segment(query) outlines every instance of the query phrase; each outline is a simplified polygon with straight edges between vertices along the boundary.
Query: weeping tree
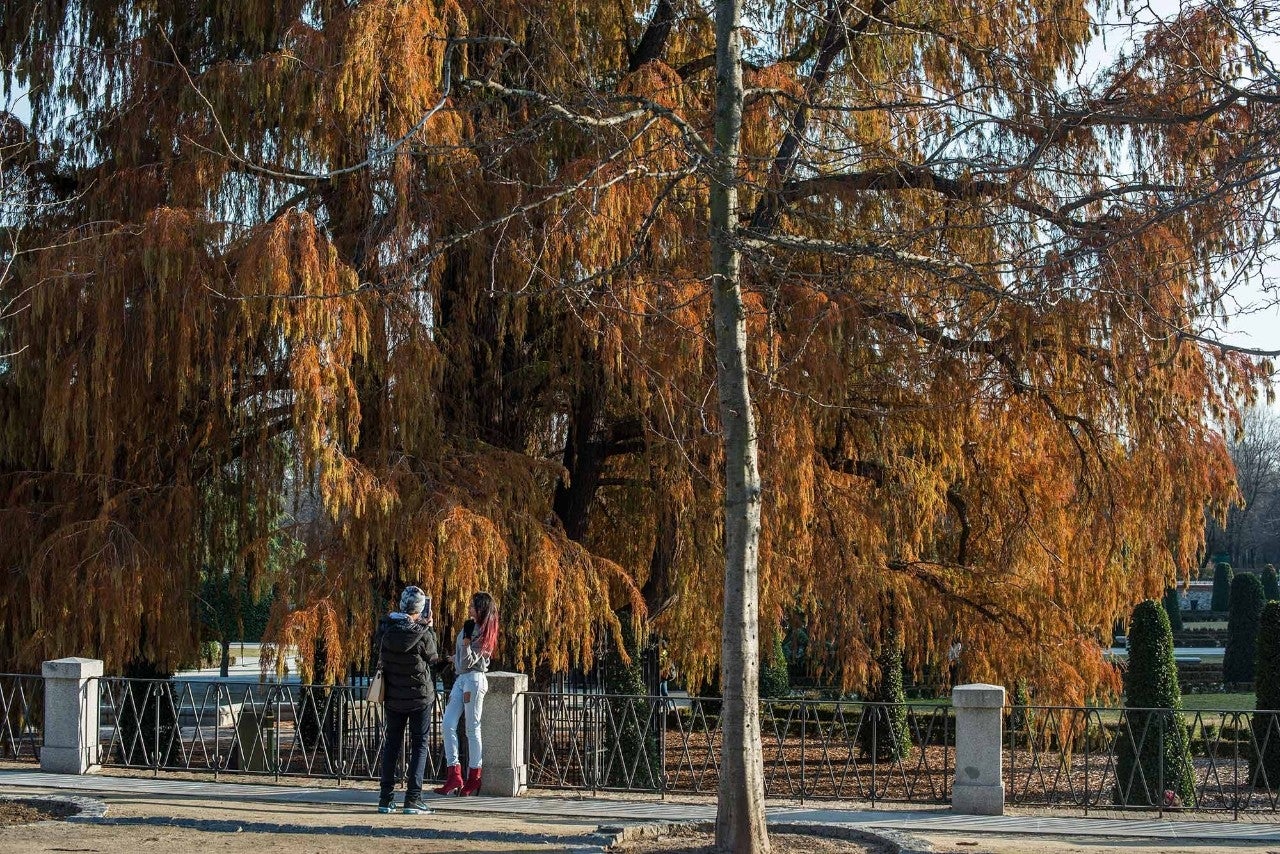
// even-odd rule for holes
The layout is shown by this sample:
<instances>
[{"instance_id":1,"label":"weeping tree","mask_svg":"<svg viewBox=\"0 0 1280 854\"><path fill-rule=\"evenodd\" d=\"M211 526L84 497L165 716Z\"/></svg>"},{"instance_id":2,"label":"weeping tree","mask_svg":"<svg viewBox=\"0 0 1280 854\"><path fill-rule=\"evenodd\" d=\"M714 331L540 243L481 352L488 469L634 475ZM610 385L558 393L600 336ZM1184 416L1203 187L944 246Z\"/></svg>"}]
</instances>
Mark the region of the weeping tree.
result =
<instances>
[{"instance_id":1,"label":"weeping tree","mask_svg":"<svg viewBox=\"0 0 1280 854\"><path fill-rule=\"evenodd\" d=\"M116 665L138 654L166 663L196 645L191 602L207 550L210 486L234 480L246 522L218 549L228 560L266 547L272 501L306 507L305 557L281 577L268 634L311 655L323 639L330 676L366 653L374 615L388 591L411 580L433 593L443 621L458 620L473 589L492 590L508 616L499 652L514 668L554 670L591 662L601 633L620 639L622 611L654 621L692 686L718 673L724 696L720 848L766 850L757 696L760 621L797 606L809 616L815 672L852 690L872 681L887 596L900 604L906 668L941 667L958 616L978 680L1026 676L1046 698L1070 703L1118 687L1096 644L1138 596L1159 597L1203 539L1202 507L1221 513L1235 496L1222 425L1232 429L1266 369L1259 356L1212 340L1244 253L1266 251L1278 132L1275 84L1259 51L1254 7L1186 4L1095 73L1084 58L1105 23L1084 4L850 4L431 0L16 3L0 21L3 91L26 93L30 114L3 116L4 235L0 245L0 525L0 565L26 568L0 588L0 650L21 659L91 650ZM72 621L62 609L77 590L118 606Z\"/></svg>"}]
</instances>

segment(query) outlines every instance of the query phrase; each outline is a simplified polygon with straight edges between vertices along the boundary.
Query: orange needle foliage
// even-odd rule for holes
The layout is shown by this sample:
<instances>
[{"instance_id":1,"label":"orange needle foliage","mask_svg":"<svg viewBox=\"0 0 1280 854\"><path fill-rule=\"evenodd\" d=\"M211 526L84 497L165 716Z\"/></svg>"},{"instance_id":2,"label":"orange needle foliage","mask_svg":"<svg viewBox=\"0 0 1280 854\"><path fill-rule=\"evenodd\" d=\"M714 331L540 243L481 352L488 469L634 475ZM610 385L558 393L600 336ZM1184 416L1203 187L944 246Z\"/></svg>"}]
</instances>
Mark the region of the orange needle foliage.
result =
<instances>
[{"instance_id":1,"label":"orange needle foliage","mask_svg":"<svg viewBox=\"0 0 1280 854\"><path fill-rule=\"evenodd\" d=\"M723 566L719 443L709 325L706 163L712 96L708 10L696 2L515 2L511 0L209 0L192 3L17 0L0 23L5 89L30 93L31 116L4 121L4 187L23 203L3 226L12 246L1 282L0 473L0 657L8 669L71 653L101 655L112 669L139 655L171 668L190 658L198 638L191 600L205 565L225 565L278 592L271 636L308 651L323 640L328 676L364 655L374 619L399 584L423 585L444 620L461 620L471 590L492 589L504 607L503 663L529 669L587 664L621 619L653 619L694 685L714 674ZM741 235L765 494L760 558L762 626L804 613L816 668L850 689L865 685L896 602L910 667L939 666L958 634L971 679L1028 679L1049 697L1078 701L1116 686L1099 647L1135 601L1159 594L1197 559L1206 507L1221 513L1236 491L1223 437L1268 366L1193 338L1222 312L1221 265L1258 237L1276 139L1275 106L1244 77L1208 73L1248 62L1239 22L1205 8L1157 29L1089 88L1058 90L1092 38L1090 7L1082 2L878 0L870 11L836 0L826 4L755 3L745 104ZM293 508L304 559L269 573L269 544L282 510Z\"/></svg>"}]
</instances>

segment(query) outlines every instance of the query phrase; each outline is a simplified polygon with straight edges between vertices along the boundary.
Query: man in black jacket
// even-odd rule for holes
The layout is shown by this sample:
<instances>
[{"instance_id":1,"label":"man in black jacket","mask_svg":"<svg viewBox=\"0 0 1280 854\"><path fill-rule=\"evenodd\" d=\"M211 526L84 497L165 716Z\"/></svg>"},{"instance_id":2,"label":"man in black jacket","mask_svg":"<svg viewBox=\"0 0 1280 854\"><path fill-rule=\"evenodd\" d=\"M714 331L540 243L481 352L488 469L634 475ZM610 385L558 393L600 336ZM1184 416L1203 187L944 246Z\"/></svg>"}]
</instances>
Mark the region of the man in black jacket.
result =
<instances>
[{"instance_id":1,"label":"man in black jacket","mask_svg":"<svg viewBox=\"0 0 1280 854\"><path fill-rule=\"evenodd\" d=\"M399 612L392 612L380 621L375 642L380 658L385 688L386 734L383 751L379 813L394 812L393 796L396 766L407 724L410 736L410 758L407 773L404 814L420 814L430 812L422 800L422 788L427 758L427 743L435 695L434 677L429 666L438 656L429 598L417 586L409 586L401 593Z\"/></svg>"}]
</instances>

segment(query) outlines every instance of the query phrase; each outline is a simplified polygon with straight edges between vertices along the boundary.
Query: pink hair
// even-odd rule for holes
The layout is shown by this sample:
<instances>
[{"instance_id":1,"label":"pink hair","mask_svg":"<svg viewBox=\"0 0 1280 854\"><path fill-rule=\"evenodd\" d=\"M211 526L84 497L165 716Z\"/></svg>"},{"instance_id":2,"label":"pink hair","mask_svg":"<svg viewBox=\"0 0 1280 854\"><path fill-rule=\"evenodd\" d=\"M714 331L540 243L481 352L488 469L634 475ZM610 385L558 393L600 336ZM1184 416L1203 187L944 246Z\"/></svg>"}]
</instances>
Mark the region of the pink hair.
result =
<instances>
[{"instance_id":1,"label":"pink hair","mask_svg":"<svg viewBox=\"0 0 1280 854\"><path fill-rule=\"evenodd\" d=\"M497 606L491 595L485 592L477 592L472 599L472 604L476 611L478 619L476 630L479 651L485 655L492 656L497 644L499 629L499 619Z\"/></svg>"}]
</instances>

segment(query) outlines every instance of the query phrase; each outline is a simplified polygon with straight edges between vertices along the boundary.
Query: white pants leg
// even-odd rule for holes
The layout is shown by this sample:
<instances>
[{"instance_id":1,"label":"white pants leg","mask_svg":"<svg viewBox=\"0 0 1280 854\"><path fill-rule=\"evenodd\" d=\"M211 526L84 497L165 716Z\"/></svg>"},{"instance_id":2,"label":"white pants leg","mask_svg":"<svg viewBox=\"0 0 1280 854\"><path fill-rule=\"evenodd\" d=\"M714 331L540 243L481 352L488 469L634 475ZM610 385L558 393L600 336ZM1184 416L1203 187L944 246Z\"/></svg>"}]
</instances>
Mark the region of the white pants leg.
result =
<instances>
[{"instance_id":1,"label":"white pants leg","mask_svg":"<svg viewBox=\"0 0 1280 854\"><path fill-rule=\"evenodd\" d=\"M459 720L463 714L463 684L465 676L457 678L452 687L443 717L442 728L446 766L451 766L459 764L459 743L457 731Z\"/></svg>"},{"instance_id":2,"label":"white pants leg","mask_svg":"<svg viewBox=\"0 0 1280 854\"><path fill-rule=\"evenodd\" d=\"M465 721L469 752L469 767L482 768L482 747L480 729L484 696L487 692L487 679L484 673L467 672L459 676L453 684L443 718L443 734L446 765L459 764L459 745L457 731L459 720L465 716ZM471 694L470 702L463 701L466 693Z\"/></svg>"},{"instance_id":3,"label":"white pants leg","mask_svg":"<svg viewBox=\"0 0 1280 854\"><path fill-rule=\"evenodd\" d=\"M481 733L480 728L484 698L487 691L487 676L483 673L472 673L468 674L472 678L472 701L465 704L466 727L469 751L469 767L474 768L481 768L483 759Z\"/></svg>"}]
</instances>

